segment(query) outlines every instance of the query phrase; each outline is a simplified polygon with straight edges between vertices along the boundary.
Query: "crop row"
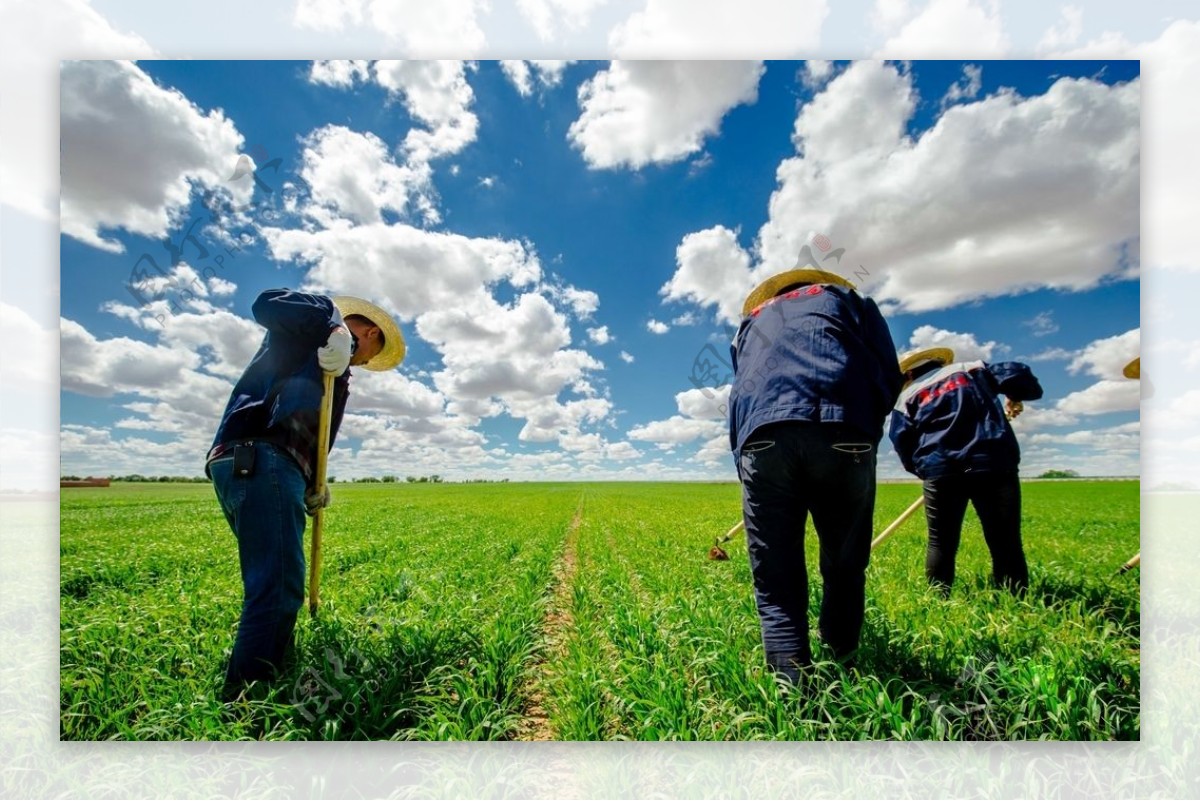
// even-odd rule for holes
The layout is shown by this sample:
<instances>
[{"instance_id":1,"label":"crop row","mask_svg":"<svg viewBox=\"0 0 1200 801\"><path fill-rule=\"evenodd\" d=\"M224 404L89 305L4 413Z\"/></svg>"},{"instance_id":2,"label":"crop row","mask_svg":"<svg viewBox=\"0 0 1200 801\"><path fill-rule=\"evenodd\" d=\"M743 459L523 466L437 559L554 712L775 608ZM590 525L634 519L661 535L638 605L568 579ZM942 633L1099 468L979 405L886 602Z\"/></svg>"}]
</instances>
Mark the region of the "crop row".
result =
<instances>
[{"instance_id":1,"label":"crop row","mask_svg":"<svg viewBox=\"0 0 1200 801\"><path fill-rule=\"evenodd\" d=\"M63 510L61 606L61 733L64 739L222 739L243 737L281 739L499 739L513 736L524 698L518 691L537 643L550 573L579 492L552 486L514 506L510 495L487 498L488 489L454 487L388 492L377 489L344 487L327 513L321 611L314 622L301 613L294 667L272 688L263 688L253 700L226 708L214 698L236 627L241 594L234 540L210 495L187 488L171 504L88 506Z\"/></svg>"},{"instance_id":2,"label":"crop row","mask_svg":"<svg viewBox=\"0 0 1200 801\"><path fill-rule=\"evenodd\" d=\"M1111 487L1090 500L1062 498L1061 488L1037 499L1025 525L1034 579L1028 596L1019 600L989 587L989 565L976 519L969 520L960 561L960 582L949 602L927 590L922 572L924 541L917 522L879 548L869 574L867 619L855 669L848 670L830 661L818 665L800 693L779 687L764 670L744 544L734 541L729 562L707 562L703 552L729 524L730 501L689 487L613 488L590 492L578 543L579 579L574 594L575 635L558 670L556 700L565 738L696 739L1127 739L1139 736L1137 581L1113 580L1112 571L1136 545L1136 495L1114 498ZM912 487L881 487L877 530L911 501ZM820 590L815 537L809 536L810 610L817 607ZM1077 530L1096 526L1106 546L1088 550Z\"/></svg>"},{"instance_id":3,"label":"crop row","mask_svg":"<svg viewBox=\"0 0 1200 801\"><path fill-rule=\"evenodd\" d=\"M1128 739L1139 737L1140 613L1137 574L1112 575L1138 547L1136 483L1026 484L1023 522L1031 588L1020 600L991 588L988 556L974 514L968 514L954 592L948 601L925 588L922 526L916 518L873 554L867 585L867 617L855 668L821 661L800 690L780 686L764 669L744 538L728 543L729 561L709 562L706 549L739 518L737 486L679 484L343 486L327 513L322 608L316 621L302 614L294 663L279 682L230 707L215 698L236 627L241 594L235 544L208 486L63 493L61 532L61 734L64 739L767 739ZM877 531L908 505L919 489L911 485L881 485L876 510ZM821 597L815 537L807 537L811 609Z\"/></svg>"}]
</instances>

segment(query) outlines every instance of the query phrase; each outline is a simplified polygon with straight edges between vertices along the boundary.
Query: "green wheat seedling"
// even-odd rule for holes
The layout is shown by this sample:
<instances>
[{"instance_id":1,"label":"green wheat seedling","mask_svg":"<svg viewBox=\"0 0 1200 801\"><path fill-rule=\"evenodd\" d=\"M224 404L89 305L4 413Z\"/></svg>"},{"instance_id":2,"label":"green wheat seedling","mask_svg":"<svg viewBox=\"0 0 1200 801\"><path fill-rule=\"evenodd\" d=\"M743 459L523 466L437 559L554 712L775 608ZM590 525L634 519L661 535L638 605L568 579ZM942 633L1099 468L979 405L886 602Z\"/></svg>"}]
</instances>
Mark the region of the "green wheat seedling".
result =
<instances>
[{"instance_id":1,"label":"green wheat seedling","mask_svg":"<svg viewBox=\"0 0 1200 801\"><path fill-rule=\"evenodd\" d=\"M799 688L781 685L765 670L743 534L728 542L729 561L709 561L705 552L740 516L739 487L728 484L334 484L335 504L327 511L321 616L299 622L295 658L276 684L254 687L247 700L226 706L216 698L242 600L235 544L208 485L116 485L106 489L64 490L61 510L60 733L63 739L208 740L248 739L577 740L1137 739L1141 728L1139 571L1115 577L1114 570L1139 549L1137 482L1028 482L1024 487L1023 536L1031 570L1030 591L1020 600L990 586L990 564L976 517L968 512L954 593L946 600L925 587L923 522L919 515L872 553L863 638L854 668L844 668L815 642L816 663ZM915 484L881 484L874 516L878 532L920 492ZM820 603L816 540L807 535L811 611Z\"/></svg>"}]
</instances>

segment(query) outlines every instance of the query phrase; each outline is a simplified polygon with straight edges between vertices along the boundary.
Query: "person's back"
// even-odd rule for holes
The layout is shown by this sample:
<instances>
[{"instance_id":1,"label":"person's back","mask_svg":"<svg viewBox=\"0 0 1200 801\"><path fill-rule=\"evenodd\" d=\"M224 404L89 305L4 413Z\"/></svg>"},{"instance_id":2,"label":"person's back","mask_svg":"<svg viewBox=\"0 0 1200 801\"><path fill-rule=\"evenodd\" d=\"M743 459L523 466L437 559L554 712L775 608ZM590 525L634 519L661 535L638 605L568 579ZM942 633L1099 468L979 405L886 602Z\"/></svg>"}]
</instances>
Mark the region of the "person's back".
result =
<instances>
[{"instance_id":1,"label":"person's back","mask_svg":"<svg viewBox=\"0 0 1200 801\"><path fill-rule=\"evenodd\" d=\"M811 514L820 545L821 603L818 624L823 642L837 659L850 659L861 636L875 492L876 453L884 419L899 390L900 378L891 336L877 307L840 276L813 269L797 269L773 276L753 290L743 304L743 320L733 347L734 380L730 395L730 441L743 491L743 514L767 668L794 683L813 658L808 627L808 591L804 536L806 518Z\"/></svg>"},{"instance_id":2,"label":"person's back","mask_svg":"<svg viewBox=\"0 0 1200 801\"><path fill-rule=\"evenodd\" d=\"M994 581L1020 594L1028 584L1028 571L1020 536L1019 445L998 396L1007 395L1011 415L1019 413L1023 401L1041 399L1043 390L1028 366L1019 362L987 363L980 361L953 363L953 353L946 348L934 348L905 355L899 365L908 380L891 414L889 435L904 468L922 479L928 532L925 570L928 581L948 593L955 579L955 561L967 504L975 506L992 559Z\"/></svg>"},{"instance_id":3,"label":"person's back","mask_svg":"<svg viewBox=\"0 0 1200 801\"><path fill-rule=\"evenodd\" d=\"M1019 464L1019 446L1001 405L1001 393L1019 401L1040 399L1043 391L1027 365L1017 362L988 364L982 361L949 363L917 377L903 389L892 412L890 436L905 468L922 479L932 479L956 473L1015 470Z\"/></svg>"},{"instance_id":4,"label":"person's back","mask_svg":"<svg viewBox=\"0 0 1200 801\"><path fill-rule=\"evenodd\" d=\"M748 437L758 428L783 419L847 424L873 442L878 442L898 384L898 373L888 369L896 357L891 337L873 301L844 286L812 284L776 296L745 316L731 349L735 375L729 401L731 448L736 455Z\"/></svg>"}]
</instances>

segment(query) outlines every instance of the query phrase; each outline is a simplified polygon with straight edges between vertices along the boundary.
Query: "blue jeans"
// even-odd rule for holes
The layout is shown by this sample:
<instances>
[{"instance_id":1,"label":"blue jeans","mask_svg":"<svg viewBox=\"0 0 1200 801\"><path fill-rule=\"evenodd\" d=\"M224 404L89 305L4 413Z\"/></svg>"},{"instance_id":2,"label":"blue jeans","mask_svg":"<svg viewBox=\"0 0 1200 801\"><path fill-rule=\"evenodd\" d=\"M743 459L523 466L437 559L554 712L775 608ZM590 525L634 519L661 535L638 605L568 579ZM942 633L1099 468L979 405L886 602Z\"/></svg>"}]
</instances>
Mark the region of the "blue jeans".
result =
<instances>
[{"instance_id":1,"label":"blue jeans","mask_svg":"<svg viewBox=\"0 0 1200 801\"><path fill-rule=\"evenodd\" d=\"M251 476L234 476L232 455L212 461L208 467L220 505L237 539L243 589L243 606L232 654L225 678L227 692L249 681L274 679L292 645L294 626L305 595L305 562L303 548L306 480L295 461L271 444L255 443L255 463Z\"/></svg>"},{"instance_id":2,"label":"blue jeans","mask_svg":"<svg viewBox=\"0 0 1200 801\"><path fill-rule=\"evenodd\" d=\"M847 656L858 647L865 607L865 572L869 561L875 491L876 442L852 428L838 423L783 422L761 427L749 437L740 454L738 468L743 488L743 511L756 599L768 667L795 680L798 668L812 662L808 623L808 584L804 543L806 517L811 513L819 544L823 588L818 624L822 637L839 659Z\"/></svg>"}]
</instances>

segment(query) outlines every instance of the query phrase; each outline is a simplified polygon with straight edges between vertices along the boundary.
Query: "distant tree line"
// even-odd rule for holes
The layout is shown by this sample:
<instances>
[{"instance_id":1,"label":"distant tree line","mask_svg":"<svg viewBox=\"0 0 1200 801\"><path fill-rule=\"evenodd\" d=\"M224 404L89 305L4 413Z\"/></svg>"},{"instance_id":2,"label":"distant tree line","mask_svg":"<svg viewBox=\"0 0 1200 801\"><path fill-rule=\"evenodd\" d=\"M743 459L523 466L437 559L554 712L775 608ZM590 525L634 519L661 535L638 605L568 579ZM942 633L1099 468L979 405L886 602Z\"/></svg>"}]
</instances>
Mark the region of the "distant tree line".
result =
<instances>
[{"instance_id":1,"label":"distant tree line","mask_svg":"<svg viewBox=\"0 0 1200 801\"><path fill-rule=\"evenodd\" d=\"M131 474L122 476L110 475L105 477L114 482L145 483L210 483L209 478L202 476L146 476L139 474ZM88 476L82 477L71 475L61 475L60 481L81 481L90 478L99 478L99 476Z\"/></svg>"},{"instance_id":2,"label":"distant tree line","mask_svg":"<svg viewBox=\"0 0 1200 801\"><path fill-rule=\"evenodd\" d=\"M482 483L508 483L510 479L466 479L459 481L448 481L438 474L426 476L406 476L403 480L407 483L431 483L435 484L446 483L461 483L465 484ZM346 480L341 483L399 483L399 477L394 475L385 475L381 477L370 476ZM329 476L327 479L328 483L338 483L337 476Z\"/></svg>"},{"instance_id":3,"label":"distant tree line","mask_svg":"<svg viewBox=\"0 0 1200 801\"><path fill-rule=\"evenodd\" d=\"M1074 478L1079 477L1079 473L1077 471L1070 469L1053 469L1043 472L1038 478Z\"/></svg>"},{"instance_id":4,"label":"distant tree line","mask_svg":"<svg viewBox=\"0 0 1200 801\"><path fill-rule=\"evenodd\" d=\"M122 476L110 475L106 477L113 482L142 483L210 483L210 479L204 476L181 476L129 474ZM406 476L404 481L408 483L507 483L510 479L467 479L456 482L448 482L440 475L435 474L428 476ZM381 477L369 476L347 480L350 483L399 483L400 479L395 475L385 475ZM83 477L72 475L61 475L60 481L80 481L95 477ZM338 483L337 477L332 475L327 477L327 483Z\"/></svg>"}]
</instances>

